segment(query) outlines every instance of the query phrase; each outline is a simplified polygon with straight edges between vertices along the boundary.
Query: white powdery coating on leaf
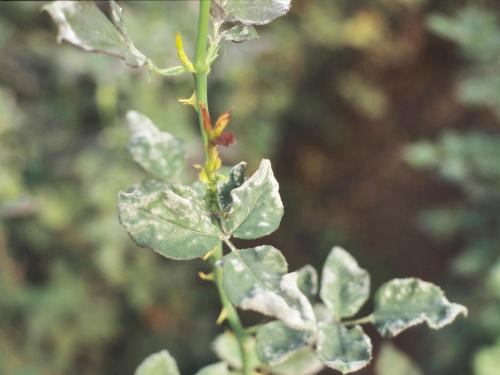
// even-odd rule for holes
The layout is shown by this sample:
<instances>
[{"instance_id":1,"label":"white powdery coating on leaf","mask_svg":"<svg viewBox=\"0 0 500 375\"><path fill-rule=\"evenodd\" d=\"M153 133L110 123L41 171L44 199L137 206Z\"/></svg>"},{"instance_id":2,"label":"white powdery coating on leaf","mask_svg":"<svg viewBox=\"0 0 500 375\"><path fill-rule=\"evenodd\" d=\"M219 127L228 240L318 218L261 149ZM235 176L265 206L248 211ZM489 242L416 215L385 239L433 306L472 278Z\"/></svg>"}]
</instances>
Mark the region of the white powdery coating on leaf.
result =
<instances>
[{"instance_id":1,"label":"white powdery coating on leaf","mask_svg":"<svg viewBox=\"0 0 500 375\"><path fill-rule=\"evenodd\" d=\"M294 272L283 276L280 283L280 287L284 294L298 303L300 311L292 306L280 295L269 290L265 290L258 286L254 288L250 296L243 299L240 304L241 309L247 309L256 311L266 315L273 316L281 320L289 327L300 330L310 330L314 328L315 322L315 316L312 307L307 299L297 287L297 273Z\"/></svg>"},{"instance_id":2,"label":"white powdery coating on leaf","mask_svg":"<svg viewBox=\"0 0 500 375\"><path fill-rule=\"evenodd\" d=\"M91 49L91 48L83 43L78 37L68 22L66 18L65 12L72 16L78 11L77 6L81 6L75 1L68 1L58 0L60 1L55 1L43 7L43 9L50 13L54 21L58 27L58 33L57 38L58 44L65 40L72 44L77 45L86 50Z\"/></svg>"}]
</instances>

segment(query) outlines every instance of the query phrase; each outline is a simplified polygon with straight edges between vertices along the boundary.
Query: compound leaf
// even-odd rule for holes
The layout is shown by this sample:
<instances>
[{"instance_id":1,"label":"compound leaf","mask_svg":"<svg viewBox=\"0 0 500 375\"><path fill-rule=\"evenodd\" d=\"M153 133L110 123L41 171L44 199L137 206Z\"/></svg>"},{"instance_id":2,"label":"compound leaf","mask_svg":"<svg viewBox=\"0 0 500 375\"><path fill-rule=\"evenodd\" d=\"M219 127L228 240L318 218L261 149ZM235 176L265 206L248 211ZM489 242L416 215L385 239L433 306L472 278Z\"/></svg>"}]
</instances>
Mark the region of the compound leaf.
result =
<instances>
[{"instance_id":1,"label":"compound leaf","mask_svg":"<svg viewBox=\"0 0 500 375\"><path fill-rule=\"evenodd\" d=\"M223 220L223 224L226 232L231 234L238 238L245 239L255 239L269 234L275 231L279 226L284 210L282 202L279 193L279 186L273 174L269 160L264 159L255 173L240 186L232 190L230 194L232 202L230 210L227 215Z\"/></svg>"},{"instance_id":2,"label":"compound leaf","mask_svg":"<svg viewBox=\"0 0 500 375\"><path fill-rule=\"evenodd\" d=\"M135 111L128 111L126 118L128 126L132 134L129 142L127 148L133 159L147 171L157 177L165 179L173 179L178 175L184 165L185 153L183 142L173 136L169 133L160 131L152 121L147 116Z\"/></svg>"},{"instance_id":3,"label":"compound leaf","mask_svg":"<svg viewBox=\"0 0 500 375\"><path fill-rule=\"evenodd\" d=\"M357 313L369 296L370 280L368 272L360 267L355 259L345 250L339 247L335 247L330 253L323 268L321 284L320 297L333 313L336 318L348 317Z\"/></svg>"},{"instance_id":4,"label":"compound leaf","mask_svg":"<svg viewBox=\"0 0 500 375\"><path fill-rule=\"evenodd\" d=\"M139 246L148 247L169 258L178 259L190 259L199 257L211 250L219 240L217 227L212 223L210 215L203 202L192 188L176 184L168 184L157 181L149 181L134 187L126 192L120 192L118 196L119 219L130 235Z\"/></svg>"},{"instance_id":5,"label":"compound leaf","mask_svg":"<svg viewBox=\"0 0 500 375\"><path fill-rule=\"evenodd\" d=\"M266 364L278 364L283 362L297 351L307 346L311 336L309 332L294 330L288 327L280 321L273 321L262 326L258 329L256 338L257 342L256 348L259 359Z\"/></svg>"},{"instance_id":6,"label":"compound leaf","mask_svg":"<svg viewBox=\"0 0 500 375\"><path fill-rule=\"evenodd\" d=\"M55 1L46 5L43 9L48 12L58 28L58 43L64 40L85 51L105 54L119 58L123 60L131 67L141 67L150 62L145 55L140 52L134 45L126 32L123 22L121 8L113 1L111 1L111 14L113 19L113 23L100 11L93 1Z\"/></svg>"},{"instance_id":7,"label":"compound leaf","mask_svg":"<svg viewBox=\"0 0 500 375\"><path fill-rule=\"evenodd\" d=\"M262 25L267 24L279 17L284 15L290 10L291 0L254 0L250 1L232 0L216 0L216 3L223 12L225 21L241 23L245 25Z\"/></svg>"},{"instance_id":8,"label":"compound leaf","mask_svg":"<svg viewBox=\"0 0 500 375\"><path fill-rule=\"evenodd\" d=\"M317 350L319 358L323 361L325 365L345 374L357 371L366 366L370 361L372 357L372 346L370 338L364 332L360 326L355 326L352 328L348 328L342 325L333 323L318 323L318 339Z\"/></svg>"},{"instance_id":9,"label":"compound leaf","mask_svg":"<svg viewBox=\"0 0 500 375\"><path fill-rule=\"evenodd\" d=\"M271 246L266 245L242 250L225 255L223 265L224 275L223 284L227 295L231 302L243 309L253 310L279 319L289 327L300 330L313 330L315 326L315 316L311 305L307 298L299 289L297 285L297 272L287 274L287 263L280 251Z\"/></svg>"},{"instance_id":10,"label":"compound leaf","mask_svg":"<svg viewBox=\"0 0 500 375\"><path fill-rule=\"evenodd\" d=\"M152 354L142 361L138 368L135 371L134 375L180 375L180 373L175 360L166 349L159 352Z\"/></svg>"},{"instance_id":11,"label":"compound leaf","mask_svg":"<svg viewBox=\"0 0 500 375\"><path fill-rule=\"evenodd\" d=\"M449 324L455 320L458 315L467 315L467 310L464 306L454 303L450 303L445 296L441 288L431 283L415 278L407 278L405 279L394 279L384 284L377 292L375 298L375 306L373 318L374 324L381 335L389 337L394 336L411 327L424 322L432 329L439 329Z\"/></svg>"}]
</instances>

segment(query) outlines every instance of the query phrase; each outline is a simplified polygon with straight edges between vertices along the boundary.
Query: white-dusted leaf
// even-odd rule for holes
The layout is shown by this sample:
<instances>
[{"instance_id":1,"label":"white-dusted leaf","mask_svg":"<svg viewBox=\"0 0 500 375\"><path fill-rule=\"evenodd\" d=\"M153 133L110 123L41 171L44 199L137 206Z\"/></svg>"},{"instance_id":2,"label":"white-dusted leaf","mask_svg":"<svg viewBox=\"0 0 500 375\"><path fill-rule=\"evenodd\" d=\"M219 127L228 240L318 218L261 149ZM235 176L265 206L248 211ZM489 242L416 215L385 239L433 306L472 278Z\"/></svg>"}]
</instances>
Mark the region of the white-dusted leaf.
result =
<instances>
[{"instance_id":1,"label":"white-dusted leaf","mask_svg":"<svg viewBox=\"0 0 500 375\"><path fill-rule=\"evenodd\" d=\"M374 323L381 335L390 337L398 334L406 329L424 322L432 329L439 329L453 322L458 315L467 315L467 310L464 306L449 302L445 296L441 288L431 283L415 278L407 278L405 279L394 279L384 284L378 291L375 296Z\"/></svg>"},{"instance_id":2,"label":"white-dusted leaf","mask_svg":"<svg viewBox=\"0 0 500 375\"><path fill-rule=\"evenodd\" d=\"M148 247L167 257L175 259L190 259L202 256L213 248L219 240L219 233L217 228L211 221L210 214L194 190L189 187L176 184L168 184L157 181L148 181L133 188L126 192L120 192L118 196L119 219L130 235L139 246Z\"/></svg>"},{"instance_id":3,"label":"white-dusted leaf","mask_svg":"<svg viewBox=\"0 0 500 375\"><path fill-rule=\"evenodd\" d=\"M251 25L236 25L226 30L221 33L221 37L226 40L238 43L254 39L259 38L259 36L255 28Z\"/></svg>"},{"instance_id":4,"label":"white-dusted leaf","mask_svg":"<svg viewBox=\"0 0 500 375\"><path fill-rule=\"evenodd\" d=\"M133 159L147 171L157 177L165 179L171 179L176 177L183 168L185 159L185 154L184 145L182 141L176 138L169 133L160 131L156 125L144 114L134 111L129 111L126 116L127 124L132 134L129 142L127 148Z\"/></svg>"},{"instance_id":5,"label":"white-dusted leaf","mask_svg":"<svg viewBox=\"0 0 500 375\"><path fill-rule=\"evenodd\" d=\"M280 321L273 321L262 326L258 329L256 339L256 349L259 359L264 363L272 365L282 363L295 353L297 351L307 346L311 338L311 334L306 331L302 331L294 330L288 327Z\"/></svg>"},{"instance_id":6,"label":"white-dusted leaf","mask_svg":"<svg viewBox=\"0 0 500 375\"><path fill-rule=\"evenodd\" d=\"M307 298L312 301L316 296L318 292L318 276L317 272L313 266L309 265L305 265L297 271L298 275L298 287Z\"/></svg>"},{"instance_id":7,"label":"white-dusted leaf","mask_svg":"<svg viewBox=\"0 0 500 375\"><path fill-rule=\"evenodd\" d=\"M267 24L277 18L286 14L290 10L291 0L253 0L249 1L235 0L216 0L216 2L223 11L225 20L231 22L239 22L246 25L262 25Z\"/></svg>"},{"instance_id":8,"label":"white-dusted leaf","mask_svg":"<svg viewBox=\"0 0 500 375\"><path fill-rule=\"evenodd\" d=\"M355 259L345 250L339 247L334 247L328 257L323 268L321 284L320 296L323 301L330 309L336 318L348 317L356 314L367 299L369 295L370 285L370 280L368 272L360 267Z\"/></svg>"},{"instance_id":9,"label":"white-dusted leaf","mask_svg":"<svg viewBox=\"0 0 500 375\"><path fill-rule=\"evenodd\" d=\"M260 246L255 248L245 249L230 253L224 256L223 261L224 276L223 283L227 295L231 302L241 308L255 311L279 319L289 327L300 330L313 330L315 326L315 316L311 305L307 298L299 289L297 285L297 273L287 273L287 263L280 251L271 246Z\"/></svg>"},{"instance_id":10,"label":"white-dusted leaf","mask_svg":"<svg viewBox=\"0 0 500 375\"><path fill-rule=\"evenodd\" d=\"M161 351L153 354L144 359L136 370L134 375L180 375L180 373L175 360L166 349Z\"/></svg>"},{"instance_id":11,"label":"white-dusted leaf","mask_svg":"<svg viewBox=\"0 0 500 375\"><path fill-rule=\"evenodd\" d=\"M219 362L205 367L199 370L195 375L241 375L241 373L237 372L230 371L227 364L223 362Z\"/></svg>"},{"instance_id":12,"label":"white-dusted leaf","mask_svg":"<svg viewBox=\"0 0 500 375\"><path fill-rule=\"evenodd\" d=\"M111 5L113 23L100 11L93 1L65 1L61 0L52 2L44 6L44 10L48 12L58 27L58 42L66 41L77 47L89 52L93 52L105 54L119 58L125 61L128 66L135 67L140 67L150 62L134 45L126 33L121 16L121 8L112 0Z\"/></svg>"},{"instance_id":13,"label":"white-dusted leaf","mask_svg":"<svg viewBox=\"0 0 500 375\"><path fill-rule=\"evenodd\" d=\"M317 351L319 358L323 361L325 365L345 374L357 371L366 366L370 361L372 357L372 346L370 338L364 332L360 326L355 326L352 328L348 328L342 325L333 323L318 323L318 336Z\"/></svg>"},{"instance_id":14,"label":"white-dusted leaf","mask_svg":"<svg viewBox=\"0 0 500 375\"><path fill-rule=\"evenodd\" d=\"M272 374L277 375L312 375L316 374L321 371L324 367L323 363L319 359L316 353L310 348L303 348L290 356L287 360L280 364L275 366L271 366L271 370Z\"/></svg>"},{"instance_id":15,"label":"white-dusted leaf","mask_svg":"<svg viewBox=\"0 0 500 375\"><path fill-rule=\"evenodd\" d=\"M212 344L212 347L217 356L232 367L238 369L242 368L241 356L238 342L236 336L230 332L225 332L217 337ZM253 337L247 337L245 343L245 347L247 351L249 366L253 368L257 367L260 363L259 359L258 359L255 347L256 347L255 340Z\"/></svg>"},{"instance_id":16,"label":"white-dusted leaf","mask_svg":"<svg viewBox=\"0 0 500 375\"><path fill-rule=\"evenodd\" d=\"M176 76L181 74L187 72L186 68L181 65L177 65L179 66L175 66L164 68L159 68L155 70L158 74L160 74L164 76Z\"/></svg>"},{"instance_id":17,"label":"white-dusted leaf","mask_svg":"<svg viewBox=\"0 0 500 375\"><path fill-rule=\"evenodd\" d=\"M423 375L423 373L406 354L397 349L393 345L385 343L381 348L376 360L376 375Z\"/></svg>"},{"instance_id":18,"label":"white-dusted leaf","mask_svg":"<svg viewBox=\"0 0 500 375\"><path fill-rule=\"evenodd\" d=\"M223 212L229 212L232 206L233 201L231 195L232 190L239 187L244 183L247 178L247 162L241 162L236 165L232 167L227 178L227 180L217 185L217 195L219 206Z\"/></svg>"},{"instance_id":19,"label":"white-dusted leaf","mask_svg":"<svg viewBox=\"0 0 500 375\"><path fill-rule=\"evenodd\" d=\"M240 186L231 191L231 198L232 200L231 209L227 215L223 220L223 224L226 232L238 238L245 239L255 239L269 234L275 231L279 226L284 210L282 202L279 193L279 186L273 174L270 161L266 159L264 159L255 173Z\"/></svg>"}]
</instances>

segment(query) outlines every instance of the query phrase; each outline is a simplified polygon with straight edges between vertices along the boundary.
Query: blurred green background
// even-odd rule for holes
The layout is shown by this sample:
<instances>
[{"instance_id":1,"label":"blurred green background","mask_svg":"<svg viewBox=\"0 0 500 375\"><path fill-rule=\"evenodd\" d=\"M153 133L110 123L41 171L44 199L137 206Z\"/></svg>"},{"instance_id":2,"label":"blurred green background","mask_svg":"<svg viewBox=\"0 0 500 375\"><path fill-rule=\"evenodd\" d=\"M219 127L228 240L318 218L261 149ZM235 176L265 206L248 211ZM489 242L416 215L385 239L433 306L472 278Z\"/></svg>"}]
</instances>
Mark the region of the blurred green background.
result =
<instances>
[{"instance_id":1,"label":"blurred green background","mask_svg":"<svg viewBox=\"0 0 500 375\"><path fill-rule=\"evenodd\" d=\"M393 342L408 358L386 347L378 357L381 341L373 330L368 332L375 341L375 357L382 358L358 374L410 375L404 365L410 357L419 368L414 374L497 375L500 367L500 10L498 1L398 0L293 0L292 13L261 29L261 39L225 46L210 78L210 100L214 115L233 108L232 129L239 143L223 153L227 165L246 159L253 170L263 156L272 159L286 209L281 229L265 241L283 250L293 270L306 263L319 267L333 245L344 245L372 274L373 288L392 277L417 276L442 285L450 299L469 306L470 316L437 333L423 327L409 330ZM214 288L196 277L204 262L172 262L135 245L119 225L116 214L116 194L146 176L128 157L124 149L128 136L123 114L131 108L145 113L161 127L187 140L191 164L202 159L194 114L175 99L191 95L192 83L188 75L166 80L127 68L121 61L82 52L66 44L57 46L55 27L41 8L43 2L0 2L0 375L130 374L146 354L165 348L174 353L184 374L191 374L214 359L209 343L222 328L214 325L219 306ZM188 51L192 51L197 7L190 1L122 1L128 29L138 48L163 66L175 64L175 31L182 31ZM245 313L245 323L259 322L261 317Z\"/></svg>"}]
</instances>

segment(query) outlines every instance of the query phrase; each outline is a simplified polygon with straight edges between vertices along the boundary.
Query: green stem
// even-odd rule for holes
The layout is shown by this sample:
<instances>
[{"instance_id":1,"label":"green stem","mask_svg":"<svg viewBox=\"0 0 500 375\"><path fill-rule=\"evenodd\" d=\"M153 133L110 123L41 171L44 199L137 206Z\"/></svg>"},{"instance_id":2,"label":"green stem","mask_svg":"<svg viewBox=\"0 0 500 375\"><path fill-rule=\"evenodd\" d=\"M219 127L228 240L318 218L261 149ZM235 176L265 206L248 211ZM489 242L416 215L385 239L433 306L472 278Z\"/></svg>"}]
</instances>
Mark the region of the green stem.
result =
<instances>
[{"instance_id":1,"label":"green stem","mask_svg":"<svg viewBox=\"0 0 500 375\"><path fill-rule=\"evenodd\" d=\"M241 322L237 311L227 297L222 285L223 271L221 267L215 264L221 260L223 254L222 249L222 242L216 248L212 257L214 273L214 281L217 287L221 303L227 314L227 319L237 339L240 351L241 357L243 375L251 375L251 370L248 358L248 353L246 347L247 337L247 333Z\"/></svg>"},{"instance_id":2,"label":"green stem","mask_svg":"<svg viewBox=\"0 0 500 375\"><path fill-rule=\"evenodd\" d=\"M208 138L203 125L202 111L200 109L200 104L204 104L208 111L208 105L207 82L209 67L207 63L207 51L210 13L210 0L199 0L199 7L198 30L194 62L195 73L194 74L197 103L198 120L203 142L205 156L205 160L209 159L208 150ZM248 352L246 348L247 334L242 324L237 311L227 297L222 284L223 272L222 268L216 264L222 259L223 254L222 243L219 243L216 248L212 257L213 270L214 274L214 281L216 285L222 306L227 315L227 319L231 328L236 336L240 351L243 375L251 375L251 370L248 358Z\"/></svg>"},{"instance_id":3,"label":"green stem","mask_svg":"<svg viewBox=\"0 0 500 375\"><path fill-rule=\"evenodd\" d=\"M346 325L344 326L349 326L361 324L365 324L372 323L373 321L373 314L370 314L370 315L358 319L347 321L343 321L342 324Z\"/></svg>"},{"instance_id":4,"label":"green stem","mask_svg":"<svg viewBox=\"0 0 500 375\"><path fill-rule=\"evenodd\" d=\"M194 65L195 69L194 78L195 79L197 104L198 119L204 147L205 159L208 159L208 138L203 125L202 113L199 107L203 103L208 110L207 86L208 70L206 59L206 55L208 40L210 9L210 0L199 0L199 7L198 31L195 54Z\"/></svg>"}]
</instances>

